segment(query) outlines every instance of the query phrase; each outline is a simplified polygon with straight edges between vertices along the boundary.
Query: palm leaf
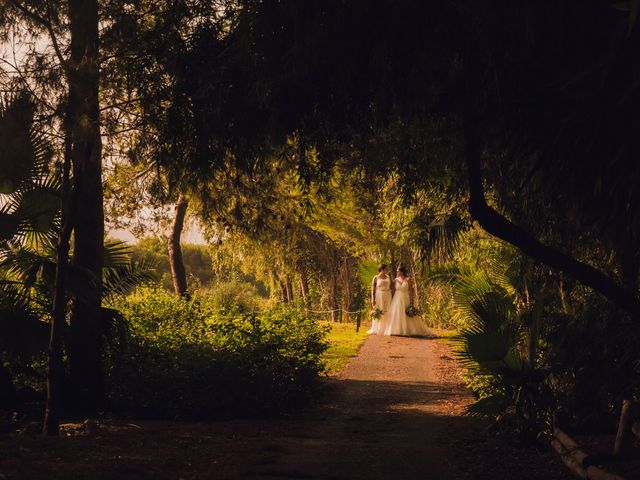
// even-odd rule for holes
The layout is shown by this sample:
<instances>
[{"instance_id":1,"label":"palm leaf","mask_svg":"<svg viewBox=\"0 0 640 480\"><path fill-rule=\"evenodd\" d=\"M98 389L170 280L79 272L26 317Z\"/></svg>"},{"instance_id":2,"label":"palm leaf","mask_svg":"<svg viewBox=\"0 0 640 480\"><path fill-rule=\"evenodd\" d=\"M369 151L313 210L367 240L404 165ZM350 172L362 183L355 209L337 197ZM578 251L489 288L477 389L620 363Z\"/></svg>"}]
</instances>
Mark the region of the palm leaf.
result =
<instances>
[{"instance_id":1,"label":"palm leaf","mask_svg":"<svg viewBox=\"0 0 640 480\"><path fill-rule=\"evenodd\" d=\"M485 397L479 399L467 408L467 414L472 416L487 417L498 417L505 409L509 404L509 398L501 393L495 393L495 394Z\"/></svg>"},{"instance_id":2,"label":"palm leaf","mask_svg":"<svg viewBox=\"0 0 640 480\"><path fill-rule=\"evenodd\" d=\"M25 183L37 175L36 168L41 160L32 129L34 110L33 105L26 95L21 95L15 98L5 98L0 107L0 194L11 194L15 192Z\"/></svg>"},{"instance_id":3,"label":"palm leaf","mask_svg":"<svg viewBox=\"0 0 640 480\"><path fill-rule=\"evenodd\" d=\"M103 307L101 310L101 330L104 341L109 346L114 347L118 345L125 345L129 337L129 325L127 320L121 312L112 308Z\"/></svg>"},{"instance_id":4,"label":"palm leaf","mask_svg":"<svg viewBox=\"0 0 640 480\"><path fill-rule=\"evenodd\" d=\"M129 292L142 283L152 280L153 276L153 269L145 260L135 261L128 260L129 262L116 268L105 268L103 271L103 294L105 298L109 299L117 295L122 295Z\"/></svg>"},{"instance_id":5,"label":"palm leaf","mask_svg":"<svg viewBox=\"0 0 640 480\"><path fill-rule=\"evenodd\" d=\"M0 349L5 352L16 355L24 359L31 358L46 351L49 337L49 324L40 320L41 312L35 308L29 297L17 282L5 281L0 281Z\"/></svg>"}]
</instances>

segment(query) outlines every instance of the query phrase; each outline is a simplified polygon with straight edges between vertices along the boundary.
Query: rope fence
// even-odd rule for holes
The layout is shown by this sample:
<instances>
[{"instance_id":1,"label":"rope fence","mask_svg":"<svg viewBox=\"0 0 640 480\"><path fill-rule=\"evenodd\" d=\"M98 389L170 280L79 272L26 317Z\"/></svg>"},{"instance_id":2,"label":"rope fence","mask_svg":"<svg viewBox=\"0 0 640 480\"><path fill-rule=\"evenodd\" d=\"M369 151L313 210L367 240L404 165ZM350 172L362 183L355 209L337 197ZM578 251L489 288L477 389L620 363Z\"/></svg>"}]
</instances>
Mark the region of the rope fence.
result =
<instances>
[{"instance_id":1,"label":"rope fence","mask_svg":"<svg viewBox=\"0 0 640 480\"><path fill-rule=\"evenodd\" d=\"M363 314L369 310L367 309L363 309L354 311L350 311L342 309L343 308L324 310L314 310L307 308L305 308L306 311L311 313L318 314L330 314L333 316L334 312L339 312L339 319L336 321L339 323L343 323L343 314L351 315L355 315L356 321L356 332L359 332L361 326Z\"/></svg>"}]
</instances>

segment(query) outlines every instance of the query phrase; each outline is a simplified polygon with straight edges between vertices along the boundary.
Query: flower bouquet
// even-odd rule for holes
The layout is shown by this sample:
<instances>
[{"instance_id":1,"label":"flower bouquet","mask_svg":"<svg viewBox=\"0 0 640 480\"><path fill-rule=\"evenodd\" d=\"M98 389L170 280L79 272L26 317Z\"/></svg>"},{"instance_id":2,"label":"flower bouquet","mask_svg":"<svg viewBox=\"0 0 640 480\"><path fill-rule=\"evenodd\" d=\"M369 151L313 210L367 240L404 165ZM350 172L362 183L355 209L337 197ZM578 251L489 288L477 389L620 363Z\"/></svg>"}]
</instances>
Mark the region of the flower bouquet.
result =
<instances>
[{"instance_id":1,"label":"flower bouquet","mask_svg":"<svg viewBox=\"0 0 640 480\"><path fill-rule=\"evenodd\" d=\"M370 314L370 318L371 316L372 320L378 320L382 317L383 313L383 312L380 308L376 307L375 307L371 310Z\"/></svg>"},{"instance_id":2,"label":"flower bouquet","mask_svg":"<svg viewBox=\"0 0 640 480\"><path fill-rule=\"evenodd\" d=\"M417 317L421 315L421 313L420 309L412 305L410 305L406 308L405 312L408 317Z\"/></svg>"}]
</instances>

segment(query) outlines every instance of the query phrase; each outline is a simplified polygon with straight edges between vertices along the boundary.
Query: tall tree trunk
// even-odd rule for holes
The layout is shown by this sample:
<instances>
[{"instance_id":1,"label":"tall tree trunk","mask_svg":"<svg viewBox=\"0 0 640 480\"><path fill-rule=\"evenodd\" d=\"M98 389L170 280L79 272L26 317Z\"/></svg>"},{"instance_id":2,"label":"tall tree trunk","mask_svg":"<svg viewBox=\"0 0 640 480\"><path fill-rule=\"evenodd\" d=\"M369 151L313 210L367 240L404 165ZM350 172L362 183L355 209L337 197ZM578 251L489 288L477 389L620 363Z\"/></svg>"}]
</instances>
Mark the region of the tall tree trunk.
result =
<instances>
[{"instance_id":1,"label":"tall tree trunk","mask_svg":"<svg viewBox=\"0 0 640 480\"><path fill-rule=\"evenodd\" d=\"M309 290L308 281L307 277L306 272L302 267L299 272L300 294L304 304L308 306L309 298Z\"/></svg>"},{"instance_id":2,"label":"tall tree trunk","mask_svg":"<svg viewBox=\"0 0 640 480\"><path fill-rule=\"evenodd\" d=\"M338 321L339 316L338 313L338 286L337 271L336 271L338 267L335 256L335 252L331 252L331 262L329 274L329 303L331 311L331 321L334 322Z\"/></svg>"},{"instance_id":3,"label":"tall tree trunk","mask_svg":"<svg viewBox=\"0 0 640 480\"><path fill-rule=\"evenodd\" d=\"M47 396L43 434L50 436L57 436L59 432L59 427L63 362L62 340L67 309L66 281L68 268L70 245L70 239L73 228L72 216L70 208L72 204L70 178L72 139L71 135L69 111L64 118L65 130L65 145L62 178L62 187L63 197L61 203L61 230L58 237L54 292L50 339L48 352L47 379Z\"/></svg>"},{"instance_id":4,"label":"tall tree trunk","mask_svg":"<svg viewBox=\"0 0 640 480\"><path fill-rule=\"evenodd\" d=\"M633 450L634 436L632 429L633 424L639 415L640 405L635 401L632 389L626 392L626 398L623 399L622 405L614 447L614 454L622 456L626 456ZM618 262L620 268L623 285L630 291L637 292L638 286L638 274L640 267L638 260L633 253L635 249L632 242L625 242L622 238L618 238L618 244L616 247ZM639 316L632 314L637 328Z\"/></svg>"},{"instance_id":5,"label":"tall tree trunk","mask_svg":"<svg viewBox=\"0 0 640 480\"><path fill-rule=\"evenodd\" d=\"M287 299L287 303L291 303L295 300L294 299L293 287L290 275L287 274L285 278L285 286Z\"/></svg>"},{"instance_id":6,"label":"tall tree trunk","mask_svg":"<svg viewBox=\"0 0 640 480\"><path fill-rule=\"evenodd\" d=\"M74 253L73 262L75 267L93 276L92 282L88 282L81 298L74 298L71 321L71 335L69 346L71 384L74 391L73 399L78 410L88 414L95 414L103 396L103 382L101 368L101 319L102 271L104 236L104 224L99 106L99 65L98 0L69 0L68 5L71 42L70 47L69 78L72 139L72 157L74 184Z\"/></svg>"},{"instance_id":7,"label":"tall tree trunk","mask_svg":"<svg viewBox=\"0 0 640 480\"><path fill-rule=\"evenodd\" d=\"M625 399L623 402L616 436L615 440L614 451L615 454L623 457L629 454L633 448L634 435L632 431L632 426L634 421L638 415L638 405L631 399Z\"/></svg>"},{"instance_id":8,"label":"tall tree trunk","mask_svg":"<svg viewBox=\"0 0 640 480\"><path fill-rule=\"evenodd\" d=\"M343 282L344 286L343 291L343 309L346 312L351 312L351 302L352 298L351 285L351 272L349 260L349 256L345 254L343 265ZM346 313L346 320L350 320L350 314Z\"/></svg>"},{"instance_id":9,"label":"tall tree trunk","mask_svg":"<svg viewBox=\"0 0 640 480\"><path fill-rule=\"evenodd\" d=\"M280 278L279 277L277 281L280 288L281 295L281 299L283 303L288 303L289 298L287 292L287 287L285 281L284 281Z\"/></svg>"},{"instance_id":10,"label":"tall tree trunk","mask_svg":"<svg viewBox=\"0 0 640 480\"><path fill-rule=\"evenodd\" d=\"M173 282L174 292L180 296L184 296L187 292L187 281L186 274L181 247L181 235L183 230L185 217L188 205L188 201L180 196L175 208L175 213L170 236L168 242L168 252L170 268Z\"/></svg>"},{"instance_id":11,"label":"tall tree trunk","mask_svg":"<svg viewBox=\"0 0 640 480\"><path fill-rule=\"evenodd\" d=\"M569 301L567 295L566 289L565 287L564 276L562 272L560 272L558 278L558 286L560 299L561 301L562 309L565 314L571 314L571 309L569 306Z\"/></svg>"},{"instance_id":12,"label":"tall tree trunk","mask_svg":"<svg viewBox=\"0 0 640 480\"><path fill-rule=\"evenodd\" d=\"M413 289L413 295L414 301L416 306L420 306L420 295L417 274L417 267L414 255L410 248L407 248L407 257L409 264L410 275L413 281L411 282Z\"/></svg>"},{"instance_id":13,"label":"tall tree trunk","mask_svg":"<svg viewBox=\"0 0 640 480\"><path fill-rule=\"evenodd\" d=\"M397 266L396 261L395 251L392 247L390 250L390 274L392 279L395 278Z\"/></svg>"}]
</instances>

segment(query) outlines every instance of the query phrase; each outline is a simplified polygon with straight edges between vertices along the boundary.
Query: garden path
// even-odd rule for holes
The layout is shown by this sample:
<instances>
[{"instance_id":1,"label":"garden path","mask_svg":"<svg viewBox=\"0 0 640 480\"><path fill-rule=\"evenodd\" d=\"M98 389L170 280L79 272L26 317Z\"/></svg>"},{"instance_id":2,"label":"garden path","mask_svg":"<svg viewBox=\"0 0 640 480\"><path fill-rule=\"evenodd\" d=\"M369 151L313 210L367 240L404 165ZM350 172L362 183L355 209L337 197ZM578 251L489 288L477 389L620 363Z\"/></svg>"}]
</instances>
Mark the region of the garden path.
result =
<instances>
[{"instance_id":1,"label":"garden path","mask_svg":"<svg viewBox=\"0 0 640 480\"><path fill-rule=\"evenodd\" d=\"M89 430L80 424L65 426L67 436L57 440L28 436L0 445L0 478L41 479L196 479L271 480L280 479L499 480L571 479L554 455L516 447L487 433L484 422L461 415L471 399L460 379L460 369L451 357L449 347L438 340L394 337L369 337L357 355L338 376L329 380L326 394L304 411L276 418L199 422L103 421Z\"/></svg>"}]
</instances>

